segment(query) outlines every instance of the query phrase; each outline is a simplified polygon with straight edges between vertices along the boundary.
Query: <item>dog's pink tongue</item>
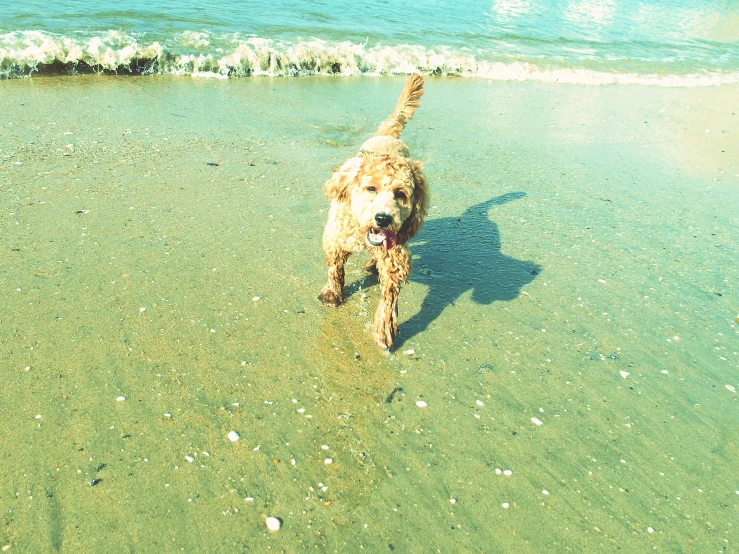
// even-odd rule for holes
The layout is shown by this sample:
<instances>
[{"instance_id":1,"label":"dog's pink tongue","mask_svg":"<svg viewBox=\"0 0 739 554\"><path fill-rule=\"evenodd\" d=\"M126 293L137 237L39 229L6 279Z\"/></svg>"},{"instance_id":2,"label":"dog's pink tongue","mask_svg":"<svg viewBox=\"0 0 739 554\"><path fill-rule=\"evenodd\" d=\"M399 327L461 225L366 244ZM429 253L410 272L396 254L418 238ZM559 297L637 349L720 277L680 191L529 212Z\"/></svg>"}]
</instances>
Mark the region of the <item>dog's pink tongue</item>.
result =
<instances>
[{"instance_id":1,"label":"dog's pink tongue","mask_svg":"<svg viewBox=\"0 0 739 554\"><path fill-rule=\"evenodd\" d=\"M385 231L385 237L383 241L383 245L386 250L393 248L397 243L397 236L393 233L389 231Z\"/></svg>"}]
</instances>

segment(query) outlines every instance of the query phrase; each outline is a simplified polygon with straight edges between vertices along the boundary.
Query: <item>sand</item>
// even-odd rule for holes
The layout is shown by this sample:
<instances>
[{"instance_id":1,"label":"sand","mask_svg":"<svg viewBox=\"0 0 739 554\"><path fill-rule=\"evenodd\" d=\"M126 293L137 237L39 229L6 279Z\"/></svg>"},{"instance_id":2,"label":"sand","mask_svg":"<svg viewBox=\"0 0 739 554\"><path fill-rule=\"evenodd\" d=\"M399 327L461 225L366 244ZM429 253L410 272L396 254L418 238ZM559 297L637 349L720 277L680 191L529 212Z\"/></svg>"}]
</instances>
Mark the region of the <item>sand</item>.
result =
<instances>
[{"instance_id":1,"label":"sand","mask_svg":"<svg viewBox=\"0 0 739 554\"><path fill-rule=\"evenodd\" d=\"M315 298L326 278L320 239L327 209L321 183L385 119L402 87L403 78L190 79L77 76L0 82L0 292L4 297L0 323L2 457L0 545L13 552L168 551L327 551L472 552L715 551L736 549L738 429L737 376L739 130L738 87L679 89L632 86L597 87L434 78L403 138L426 166L433 194L429 221L413 244L415 273L400 295L400 337L388 356L376 349L367 331L379 294L376 280L362 271L363 257L353 257L347 269L347 303L338 310L323 308ZM280 531L269 532L266 517L280 518Z\"/></svg>"}]
</instances>

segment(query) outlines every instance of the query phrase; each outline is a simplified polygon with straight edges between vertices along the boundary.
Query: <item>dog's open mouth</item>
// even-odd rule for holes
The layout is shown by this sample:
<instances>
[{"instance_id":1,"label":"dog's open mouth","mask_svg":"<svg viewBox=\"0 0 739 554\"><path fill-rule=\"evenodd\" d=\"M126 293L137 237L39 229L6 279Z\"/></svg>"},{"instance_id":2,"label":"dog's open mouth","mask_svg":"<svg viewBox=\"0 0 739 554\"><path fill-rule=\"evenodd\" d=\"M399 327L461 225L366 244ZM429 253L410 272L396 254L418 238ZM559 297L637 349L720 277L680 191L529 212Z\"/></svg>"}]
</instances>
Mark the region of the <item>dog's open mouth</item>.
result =
<instances>
[{"instance_id":1,"label":"dog's open mouth","mask_svg":"<svg viewBox=\"0 0 739 554\"><path fill-rule=\"evenodd\" d=\"M382 246L387 250L392 248L398 243L397 235L390 230L377 228L370 228L367 235L367 241L374 246Z\"/></svg>"}]
</instances>

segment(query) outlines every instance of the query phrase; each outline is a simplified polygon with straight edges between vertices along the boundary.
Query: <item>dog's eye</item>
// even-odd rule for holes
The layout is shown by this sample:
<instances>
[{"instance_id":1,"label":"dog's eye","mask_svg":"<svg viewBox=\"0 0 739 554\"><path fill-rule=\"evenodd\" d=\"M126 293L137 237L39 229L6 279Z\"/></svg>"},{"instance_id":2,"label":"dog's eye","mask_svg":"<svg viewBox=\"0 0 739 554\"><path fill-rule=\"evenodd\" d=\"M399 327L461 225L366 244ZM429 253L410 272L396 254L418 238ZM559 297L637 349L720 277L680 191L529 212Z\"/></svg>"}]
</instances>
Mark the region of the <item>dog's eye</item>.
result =
<instances>
[{"instance_id":1,"label":"dog's eye","mask_svg":"<svg viewBox=\"0 0 739 554\"><path fill-rule=\"evenodd\" d=\"M365 190L368 192L372 192L372 193L376 192L376 187L372 186L368 186Z\"/></svg>"},{"instance_id":2,"label":"dog's eye","mask_svg":"<svg viewBox=\"0 0 739 554\"><path fill-rule=\"evenodd\" d=\"M405 192L401 191L396 191L394 195L395 199L399 201L403 202L407 201L408 198Z\"/></svg>"}]
</instances>

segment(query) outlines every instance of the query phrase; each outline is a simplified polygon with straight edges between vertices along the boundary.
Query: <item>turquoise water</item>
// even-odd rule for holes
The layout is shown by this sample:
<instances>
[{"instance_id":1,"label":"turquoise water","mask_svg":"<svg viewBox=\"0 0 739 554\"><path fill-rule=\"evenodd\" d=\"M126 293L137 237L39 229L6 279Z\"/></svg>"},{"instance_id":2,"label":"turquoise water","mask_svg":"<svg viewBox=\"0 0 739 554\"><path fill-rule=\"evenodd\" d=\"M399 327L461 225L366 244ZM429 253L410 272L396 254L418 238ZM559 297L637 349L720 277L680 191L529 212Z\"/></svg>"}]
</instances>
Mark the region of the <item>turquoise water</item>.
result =
<instances>
[{"instance_id":1,"label":"turquoise water","mask_svg":"<svg viewBox=\"0 0 739 554\"><path fill-rule=\"evenodd\" d=\"M322 74L369 75L405 74L414 71L438 75L459 75L501 80L537 80L592 84L633 83L672 86L718 85L739 82L739 3L726 1L564 0L501 0L458 3L449 0L418 2L403 1L358 3L341 0L318 2L182 2L164 7L139 0L121 6L110 2L43 2L37 0L0 7L0 79L48 73L163 73L209 77Z\"/></svg>"}]
</instances>

